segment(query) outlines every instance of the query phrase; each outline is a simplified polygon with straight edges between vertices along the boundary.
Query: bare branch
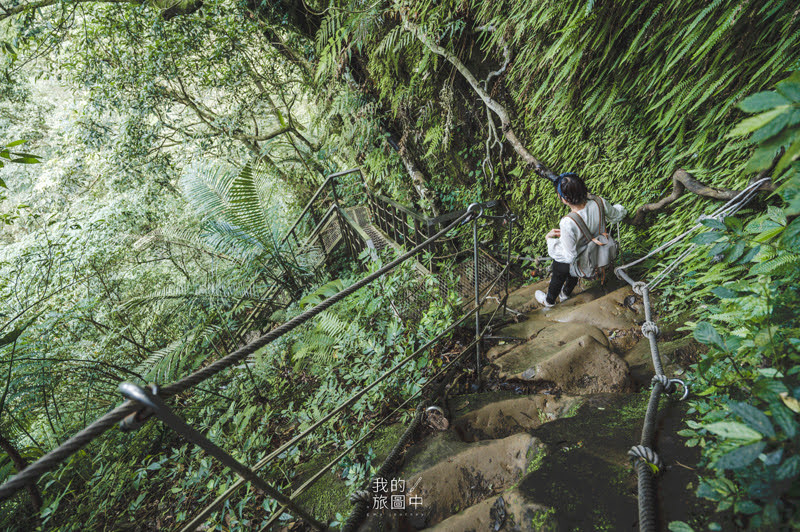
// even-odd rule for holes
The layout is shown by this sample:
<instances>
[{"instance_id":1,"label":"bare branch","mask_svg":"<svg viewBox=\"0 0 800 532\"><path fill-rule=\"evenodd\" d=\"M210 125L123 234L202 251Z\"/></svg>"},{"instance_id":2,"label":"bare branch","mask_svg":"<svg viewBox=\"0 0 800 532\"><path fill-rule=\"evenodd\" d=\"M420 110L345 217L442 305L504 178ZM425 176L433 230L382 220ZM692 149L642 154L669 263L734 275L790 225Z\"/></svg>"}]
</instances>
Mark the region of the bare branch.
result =
<instances>
[{"instance_id":1,"label":"bare branch","mask_svg":"<svg viewBox=\"0 0 800 532\"><path fill-rule=\"evenodd\" d=\"M642 225L647 213L657 211L676 201L686 190L703 197L724 201L728 201L734 198L740 192L732 189L711 187L699 181L691 174L683 169L677 169L672 176L673 189L670 194L655 202L644 204L637 209L631 221L632 225ZM751 184L770 175L785 150L780 149L769 168L765 169L752 179ZM767 182L755 190L773 192L778 187L773 183Z\"/></svg>"},{"instance_id":2,"label":"bare branch","mask_svg":"<svg viewBox=\"0 0 800 532\"><path fill-rule=\"evenodd\" d=\"M497 115L500 120L501 128L506 139L512 146L516 153L532 168L541 176L553 180L556 176L552 171L530 153L517 136L512 127L508 110L501 104L492 98L469 69L463 63L460 59L433 41L420 27L408 20L406 15L401 9L400 14L405 29L410 32L431 51L443 57L455 67L467 81L489 110Z\"/></svg>"}]
</instances>

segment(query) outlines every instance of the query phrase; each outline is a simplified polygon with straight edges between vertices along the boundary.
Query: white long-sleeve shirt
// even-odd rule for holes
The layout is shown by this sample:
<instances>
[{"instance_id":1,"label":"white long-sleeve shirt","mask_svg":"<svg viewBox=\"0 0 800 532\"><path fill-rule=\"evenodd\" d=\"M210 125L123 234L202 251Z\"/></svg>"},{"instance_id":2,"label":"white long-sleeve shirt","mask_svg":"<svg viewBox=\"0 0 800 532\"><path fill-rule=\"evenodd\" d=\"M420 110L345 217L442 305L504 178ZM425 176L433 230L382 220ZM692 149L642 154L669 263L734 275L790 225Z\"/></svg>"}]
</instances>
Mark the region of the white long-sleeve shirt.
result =
<instances>
[{"instance_id":1,"label":"white long-sleeve shirt","mask_svg":"<svg viewBox=\"0 0 800 532\"><path fill-rule=\"evenodd\" d=\"M547 238L548 252L549 256L558 262L571 264L588 243L582 236L579 226L568 216L564 216L560 222L561 238ZM596 202L587 200L585 207L575 212L584 220L592 234L596 234L599 228L599 209ZM628 212L621 204L612 205L606 201L602 201L605 208L606 230L610 231L611 225L622 220Z\"/></svg>"}]
</instances>

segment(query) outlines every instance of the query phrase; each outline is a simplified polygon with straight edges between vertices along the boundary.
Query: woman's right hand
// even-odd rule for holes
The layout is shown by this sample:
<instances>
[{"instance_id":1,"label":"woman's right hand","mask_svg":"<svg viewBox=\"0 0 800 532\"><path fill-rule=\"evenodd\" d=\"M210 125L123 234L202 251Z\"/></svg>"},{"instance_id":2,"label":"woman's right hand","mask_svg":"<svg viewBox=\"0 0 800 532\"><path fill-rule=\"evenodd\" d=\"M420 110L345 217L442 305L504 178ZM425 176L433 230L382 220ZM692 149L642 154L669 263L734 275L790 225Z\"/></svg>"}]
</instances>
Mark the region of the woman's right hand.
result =
<instances>
[{"instance_id":1,"label":"woman's right hand","mask_svg":"<svg viewBox=\"0 0 800 532\"><path fill-rule=\"evenodd\" d=\"M561 230L556 228L549 230L551 231L547 233L546 238L560 238Z\"/></svg>"}]
</instances>

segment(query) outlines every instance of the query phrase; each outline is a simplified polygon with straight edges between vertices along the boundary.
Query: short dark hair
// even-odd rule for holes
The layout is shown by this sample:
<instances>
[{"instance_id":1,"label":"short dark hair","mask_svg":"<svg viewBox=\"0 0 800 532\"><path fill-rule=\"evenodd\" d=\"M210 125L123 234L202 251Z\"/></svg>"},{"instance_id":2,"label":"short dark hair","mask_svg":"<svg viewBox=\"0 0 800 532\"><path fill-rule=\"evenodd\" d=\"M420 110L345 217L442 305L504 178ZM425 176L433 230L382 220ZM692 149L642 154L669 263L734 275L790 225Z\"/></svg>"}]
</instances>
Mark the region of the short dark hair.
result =
<instances>
[{"instance_id":1,"label":"short dark hair","mask_svg":"<svg viewBox=\"0 0 800 532\"><path fill-rule=\"evenodd\" d=\"M579 205L585 203L588 197L588 191L586 186L581 178L574 174L562 176L557 183L557 191L560 191L560 195L569 203L573 205Z\"/></svg>"}]
</instances>

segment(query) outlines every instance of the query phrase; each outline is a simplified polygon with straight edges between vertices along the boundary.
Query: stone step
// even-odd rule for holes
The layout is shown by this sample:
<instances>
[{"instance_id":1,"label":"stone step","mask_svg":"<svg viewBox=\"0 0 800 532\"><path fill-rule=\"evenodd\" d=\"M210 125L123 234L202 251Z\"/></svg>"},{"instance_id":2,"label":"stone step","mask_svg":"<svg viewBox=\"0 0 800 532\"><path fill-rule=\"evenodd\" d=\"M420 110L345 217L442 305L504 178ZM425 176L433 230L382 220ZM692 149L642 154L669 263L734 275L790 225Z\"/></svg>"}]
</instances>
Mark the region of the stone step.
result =
<instances>
[{"instance_id":1,"label":"stone step","mask_svg":"<svg viewBox=\"0 0 800 532\"><path fill-rule=\"evenodd\" d=\"M606 392L621 392L630 391L631 387L628 365L623 359L586 333L568 342L556 353L549 355L527 346L523 349L512 351L498 358L494 364L499 369L498 376L502 379L515 379L531 382L552 383L564 392L578 395Z\"/></svg>"},{"instance_id":2,"label":"stone step","mask_svg":"<svg viewBox=\"0 0 800 532\"><path fill-rule=\"evenodd\" d=\"M501 530L542 532L558 530L555 515L555 509L527 500L518 489L513 488L496 497L490 498L470 507L463 511L448 518L428 530L439 532L446 532L455 531L472 532Z\"/></svg>"},{"instance_id":3,"label":"stone step","mask_svg":"<svg viewBox=\"0 0 800 532\"><path fill-rule=\"evenodd\" d=\"M459 396L450 400L450 409L454 416L451 425L462 441L476 441L502 438L516 433L525 432L573 412L581 404L581 398L563 395L559 397L544 394L528 395L521 395L510 393L489 392Z\"/></svg>"},{"instance_id":4,"label":"stone step","mask_svg":"<svg viewBox=\"0 0 800 532\"><path fill-rule=\"evenodd\" d=\"M524 331L525 327L535 323L535 327L526 329L532 331L544 324L542 329L535 332L533 338L504 352L500 350L490 350L488 354L493 364L485 370L488 376L495 368L499 379L553 383L566 393L582 395L592 393L628 391L630 387L629 369L627 363L610 349L610 343L601 330L596 327L572 323L561 324L534 322L513 325L512 331Z\"/></svg>"},{"instance_id":5,"label":"stone step","mask_svg":"<svg viewBox=\"0 0 800 532\"><path fill-rule=\"evenodd\" d=\"M549 320L564 323L581 323L591 325L606 330L622 330L635 327L644 320L643 310L639 298L634 294L629 286L625 286L607 294L579 305L571 305L561 304L544 311Z\"/></svg>"},{"instance_id":6,"label":"stone step","mask_svg":"<svg viewBox=\"0 0 800 532\"><path fill-rule=\"evenodd\" d=\"M359 529L364 531L381 530L419 530L436 524L453 514L493 496L516 483L527 470L531 458L537 456L540 442L529 434L516 434L500 439L468 444L461 442L452 431L439 433L429 439L416 455L412 455L397 476L405 481L405 511L393 510L370 512L367 519ZM411 497L421 497L419 506L414 509Z\"/></svg>"},{"instance_id":7,"label":"stone step","mask_svg":"<svg viewBox=\"0 0 800 532\"><path fill-rule=\"evenodd\" d=\"M457 531L470 532L504 530L541 532L558 530L554 515L556 509L527 500L518 489L514 488L495 497L490 498L470 507L463 511L448 518L428 530L439 532Z\"/></svg>"}]
</instances>

